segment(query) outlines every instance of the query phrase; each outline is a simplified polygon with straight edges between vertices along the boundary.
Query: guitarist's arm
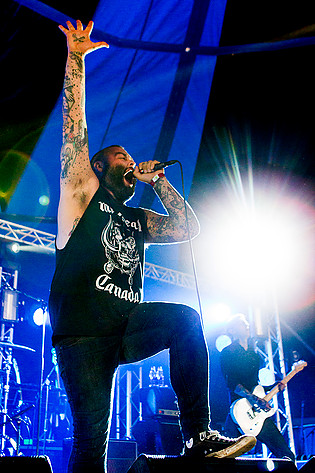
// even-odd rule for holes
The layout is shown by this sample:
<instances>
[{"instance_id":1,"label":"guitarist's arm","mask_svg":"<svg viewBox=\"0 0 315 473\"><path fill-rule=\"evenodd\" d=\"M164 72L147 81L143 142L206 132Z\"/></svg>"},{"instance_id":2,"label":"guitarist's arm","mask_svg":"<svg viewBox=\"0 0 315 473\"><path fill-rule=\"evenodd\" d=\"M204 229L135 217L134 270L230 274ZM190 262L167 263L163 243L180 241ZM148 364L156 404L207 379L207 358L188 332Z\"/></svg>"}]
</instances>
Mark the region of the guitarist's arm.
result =
<instances>
[{"instance_id":1,"label":"guitarist's arm","mask_svg":"<svg viewBox=\"0 0 315 473\"><path fill-rule=\"evenodd\" d=\"M281 380L282 381L277 381L271 385L265 386L265 385L263 386L266 392L268 392L277 386L277 387L279 391L283 391L285 389L286 385L286 383L285 383Z\"/></svg>"},{"instance_id":2,"label":"guitarist's arm","mask_svg":"<svg viewBox=\"0 0 315 473\"><path fill-rule=\"evenodd\" d=\"M261 409L267 411L265 412L270 411L271 407L269 403L248 391L245 387L240 384L238 384L235 389L234 391L238 396L246 398L251 405L252 406L257 409Z\"/></svg>"}]
</instances>

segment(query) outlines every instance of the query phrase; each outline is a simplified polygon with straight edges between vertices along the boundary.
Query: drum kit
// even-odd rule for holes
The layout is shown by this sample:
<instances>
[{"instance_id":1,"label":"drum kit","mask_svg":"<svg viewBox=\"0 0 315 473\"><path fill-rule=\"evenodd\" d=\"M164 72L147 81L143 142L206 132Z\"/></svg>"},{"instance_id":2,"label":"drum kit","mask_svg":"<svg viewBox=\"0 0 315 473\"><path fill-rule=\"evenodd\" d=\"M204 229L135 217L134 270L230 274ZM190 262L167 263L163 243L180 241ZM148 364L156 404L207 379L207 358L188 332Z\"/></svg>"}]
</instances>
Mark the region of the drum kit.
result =
<instances>
[{"instance_id":1,"label":"drum kit","mask_svg":"<svg viewBox=\"0 0 315 473\"><path fill-rule=\"evenodd\" d=\"M55 353L52 357L53 367L43 383L42 390L35 384L22 384L18 367L15 357L15 352L36 352L33 348L6 341L0 340L0 439L1 445L0 456L20 456L27 450L27 454L45 454L46 447L62 444L63 439L70 436L70 414L65 390L61 387L58 367L55 363ZM40 402L40 395L43 401Z\"/></svg>"},{"instance_id":2,"label":"drum kit","mask_svg":"<svg viewBox=\"0 0 315 473\"><path fill-rule=\"evenodd\" d=\"M1 416L0 420L1 436L1 455L14 451L19 455L21 436L21 426L22 422L27 426L25 413L35 406L33 405L24 406L23 403L19 372L16 360L14 357L15 350L23 350L35 352L32 348L16 344L9 340L0 340L0 396ZM13 403L8 401L11 391L15 394ZM15 433L15 439L11 438L12 432L12 428ZM9 416L9 407L14 409Z\"/></svg>"},{"instance_id":3,"label":"drum kit","mask_svg":"<svg viewBox=\"0 0 315 473\"><path fill-rule=\"evenodd\" d=\"M0 285L0 298L2 302L0 317L0 456L19 456L24 454L33 455L45 454L45 450L48 445L56 446L58 442L62 443L63 439L70 436L70 414L65 391L61 384L59 372L54 349L52 351L52 367L48 375L44 379L44 354L45 334L43 328L41 373L35 373L35 383L22 383L17 358L21 360L27 358L26 353L37 353L34 348L19 344L13 342L14 328L19 319L15 314L16 310L12 305L13 296L20 291L13 288L5 289Z\"/></svg>"}]
</instances>

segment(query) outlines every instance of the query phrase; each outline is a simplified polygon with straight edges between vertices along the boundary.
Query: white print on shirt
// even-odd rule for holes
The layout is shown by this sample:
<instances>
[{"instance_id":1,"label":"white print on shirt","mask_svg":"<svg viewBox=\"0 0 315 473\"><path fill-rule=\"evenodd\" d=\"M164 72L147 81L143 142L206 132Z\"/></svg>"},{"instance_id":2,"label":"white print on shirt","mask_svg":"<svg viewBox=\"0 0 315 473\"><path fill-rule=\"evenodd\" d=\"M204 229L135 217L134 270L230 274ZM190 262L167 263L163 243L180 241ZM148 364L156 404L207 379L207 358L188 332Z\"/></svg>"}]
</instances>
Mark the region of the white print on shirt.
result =
<instances>
[{"instance_id":1,"label":"white print on shirt","mask_svg":"<svg viewBox=\"0 0 315 473\"><path fill-rule=\"evenodd\" d=\"M113 220L111 214L108 223L104 228L101 237L101 241L105 249L105 255L108 260L104 265L104 269L107 274L109 274L116 268L122 273L129 275L128 282L131 287L133 281L133 277L140 261L140 257L136 245L135 237L133 236L134 232L128 229L124 229L123 225L114 221ZM118 214L122 219L122 215ZM126 223L125 218L123 223ZM137 228L139 231L139 226Z\"/></svg>"},{"instance_id":2,"label":"white print on shirt","mask_svg":"<svg viewBox=\"0 0 315 473\"><path fill-rule=\"evenodd\" d=\"M140 231L138 232L142 232L141 224L139 220L132 222L131 221L126 219L121 212L118 212L117 214L128 228L135 228L133 229ZM112 214L115 212L114 211L109 205L104 202L99 201L98 203L102 212L107 212L108 214Z\"/></svg>"},{"instance_id":3,"label":"white print on shirt","mask_svg":"<svg viewBox=\"0 0 315 473\"><path fill-rule=\"evenodd\" d=\"M112 294L122 300L126 300L127 301L136 303L140 302L140 293L138 292L134 293L131 287L129 290L124 290L120 287L111 282L111 277L106 274L102 274L97 278L96 283L96 288Z\"/></svg>"},{"instance_id":4,"label":"white print on shirt","mask_svg":"<svg viewBox=\"0 0 315 473\"><path fill-rule=\"evenodd\" d=\"M100 210L104 212L110 213L114 213L114 210L106 203L100 201L98 202L99 204Z\"/></svg>"}]
</instances>

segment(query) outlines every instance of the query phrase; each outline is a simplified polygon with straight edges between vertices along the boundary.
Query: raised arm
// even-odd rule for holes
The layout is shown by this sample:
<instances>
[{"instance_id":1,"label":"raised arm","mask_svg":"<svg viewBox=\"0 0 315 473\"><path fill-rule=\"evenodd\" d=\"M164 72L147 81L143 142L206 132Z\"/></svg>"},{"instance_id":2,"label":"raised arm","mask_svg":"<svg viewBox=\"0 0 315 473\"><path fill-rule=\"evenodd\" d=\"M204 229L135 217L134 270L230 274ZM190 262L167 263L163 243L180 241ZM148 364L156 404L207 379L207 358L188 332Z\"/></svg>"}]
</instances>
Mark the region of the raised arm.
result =
<instances>
[{"instance_id":1,"label":"raised arm","mask_svg":"<svg viewBox=\"0 0 315 473\"><path fill-rule=\"evenodd\" d=\"M144 163L140 163L135 169L133 173L138 180L149 183L151 182L153 178L159 174L161 177L154 182L154 190L169 215L163 215L149 210L145 210L148 231L149 235L147 239L147 243L169 243L182 242L195 237L199 234L199 223L194 212L187 202L186 203L189 231L187 229L187 223L185 205L183 197L179 194L166 178L164 173L151 171L157 161L149 161Z\"/></svg>"},{"instance_id":2,"label":"raised arm","mask_svg":"<svg viewBox=\"0 0 315 473\"><path fill-rule=\"evenodd\" d=\"M95 176L90 166L89 157L87 129L85 111L85 69L84 58L86 54L101 47L108 46L105 42L94 43L90 40L90 36L93 26L92 20L84 30L82 24L78 19L76 30L68 20L68 30L60 25L59 27L67 37L68 53L65 76L63 94L63 143L61 153L61 186L77 186L78 181L83 182Z\"/></svg>"},{"instance_id":3,"label":"raised arm","mask_svg":"<svg viewBox=\"0 0 315 473\"><path fill-rule=\"evenodd\" d=\"M58 215L58 226L57 245L60 249L65 245L73 229L83 214L91 198L99 185L99 181L91 168L89 159L88 138L85 111L85 71L84 58L86 54L101 47L109 46L104 42L93 43L89 38L93 27L93 22L90 22L84 30L82 24L78 19L76 29L68 20L67 25L69 29L59 26L67 37L68 53L63 92L63 118L62 147L60 157L61 164L60 183L61 191Z\"/></svg>"}]
</instances>

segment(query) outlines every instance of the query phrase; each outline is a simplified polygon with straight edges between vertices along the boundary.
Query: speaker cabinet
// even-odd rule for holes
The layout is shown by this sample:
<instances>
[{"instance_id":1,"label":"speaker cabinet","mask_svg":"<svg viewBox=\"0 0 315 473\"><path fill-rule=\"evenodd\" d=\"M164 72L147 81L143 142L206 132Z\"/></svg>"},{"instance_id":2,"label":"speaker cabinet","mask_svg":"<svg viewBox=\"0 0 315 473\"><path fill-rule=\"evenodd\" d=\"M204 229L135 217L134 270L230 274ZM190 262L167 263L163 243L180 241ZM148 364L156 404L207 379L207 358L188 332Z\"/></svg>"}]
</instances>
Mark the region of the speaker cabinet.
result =
<instances>
[{"instance_id":1,"label":"speaker cabinet","mask_svg":"<svg viewBox=\"0 0 315 473\"><path fill-rule=\"evenodd\" d=\"M123 440L109 439L108 445L107 460L107 473L126 473L131 465L133 464L136 459L137 455L137 444L135 441L127 440ZM67 439L64 439L63 449L62 468L62 472L66 472L72 444L72 439L71 438Z\"/></svg>"},{"instance_id":2,"label":"speaker cabinet","mask_svg":"<svg viewBox=\"0 0 315 473\"><path fill-rule=\"evenodd\" d=\"M128 473L223 473L260 473L270 471L281 473L294 473L299 472L293 462L289 460L275 459L261 459L257 460L249 459L213 459L209 458L201 459L195 459L184 457L152 457L144 455L140 455L128 471Z\"/></svg>"},{"instance_id":3,"label":"speaker cabinet","mask_svg":"<svg viewBox=\"0 0 315 473\"><path fill-rule=\"evenodd\" d=\"M31 457L23 456L16 457L0 457L0 469L1 473L22 473L26 472L33 473L52 473L52 470L49 458L46 456L29 456Z\"/></svg>"},{"instance_id":4,"label":"speaker cabinet","mask_svg":"<svg viewBox=\"0 0 315 473\"><path fill-rule=\"evenodd\" d=\"M300 468L299 472L304 473L314 473L315 469L315 458L314 456L308 460L307 463L306 463Z\"/></svg>"},{"instance_id":5,"label":"speaker cabinet","mask_svg":"<svg viewBox=\"0 0 315 473\"><path fill-rule=\"evenodd\" d=\"M137 456L137 443L133 441L129 440L118 440L110 439L108 444L107 465L107 473L126 473L135 460Z\"/></svg>"},{"instance_id":6,"label":"speaker cabinet","mask_svg":"<svg viewBox=\"0 0 315 473\"><path fill-rule=\"evenodd\" d=\"M132 433L138 445L138 452L150 455L170 455L175 456L180 455L183 449L183 441L182 436L177 418L165 417L159 417L161 418L150 419L139 421L133 428Z\"/></svg>"}]
</instances>

